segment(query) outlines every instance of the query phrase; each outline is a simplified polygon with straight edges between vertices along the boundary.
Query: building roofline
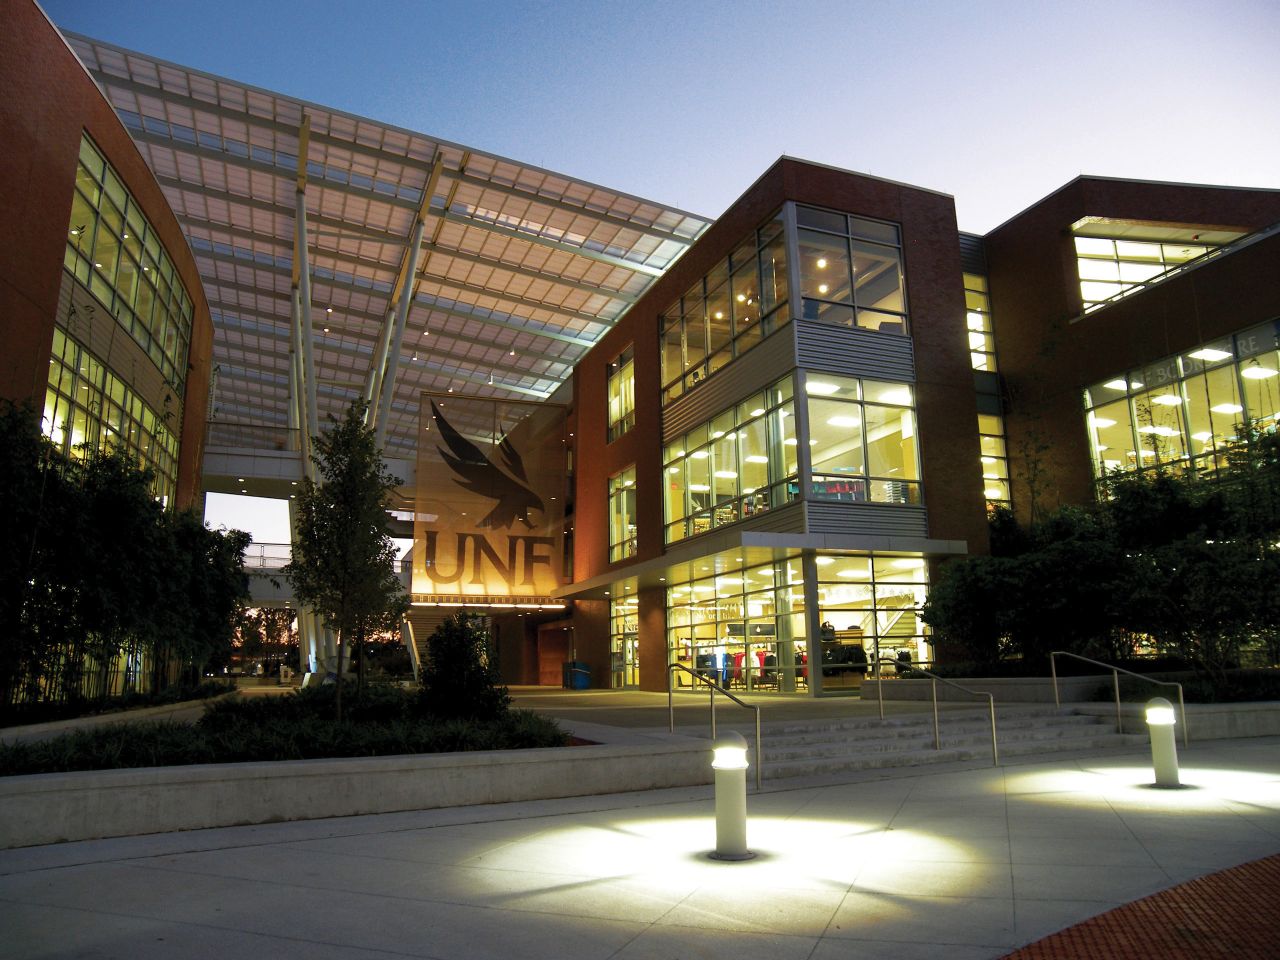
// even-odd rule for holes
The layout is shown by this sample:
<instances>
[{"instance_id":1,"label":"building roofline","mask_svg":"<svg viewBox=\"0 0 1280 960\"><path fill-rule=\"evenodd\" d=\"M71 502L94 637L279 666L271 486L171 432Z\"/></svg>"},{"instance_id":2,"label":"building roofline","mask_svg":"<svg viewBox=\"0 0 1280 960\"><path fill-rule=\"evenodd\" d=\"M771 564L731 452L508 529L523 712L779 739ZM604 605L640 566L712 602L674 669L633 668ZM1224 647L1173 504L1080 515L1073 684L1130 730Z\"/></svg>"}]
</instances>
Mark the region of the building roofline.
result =
<instances>
[{"instance_id":1,"label":"building roofline","mask_svg":"<svg viewBox=\"0 0 1280 960\"><path fill-rule=\"evenodd\" d=\"M1080 182L1089 181L1137 184L1147 186L1157 186L1219 190L1247 191L1258 193L1280 193L1280 188L1256 187L1238 185L1216 184L1119 177L1082 173L1044 195L1037 200L988 230L982 234L977 234L985 239L1037 207Z\"/></svg>"}]
</instances>

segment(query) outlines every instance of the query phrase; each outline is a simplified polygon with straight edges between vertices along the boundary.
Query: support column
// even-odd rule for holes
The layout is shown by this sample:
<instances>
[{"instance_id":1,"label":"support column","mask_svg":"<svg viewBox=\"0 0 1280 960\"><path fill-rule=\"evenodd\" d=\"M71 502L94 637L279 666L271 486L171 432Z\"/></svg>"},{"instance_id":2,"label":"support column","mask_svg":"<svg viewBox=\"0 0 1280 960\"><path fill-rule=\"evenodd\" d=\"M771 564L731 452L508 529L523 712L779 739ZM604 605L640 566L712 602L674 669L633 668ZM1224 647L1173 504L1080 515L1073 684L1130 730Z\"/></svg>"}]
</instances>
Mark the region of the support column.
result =
<instances>
[{"instance_id":1,"label":"support column","mask_svg":"<svg viewBox=\"0 0 1280 960\"><path fill-rule=\"evenodd\" d=\"M379 403L375 432L376 443L379 448L383 448L395 387L395 381L403 337L414 289L413 278L416 274L417 264L425 224L420 218L414 225L408 257L408 281L404 284L396 311L394 332L391 336L386 361L386 371L380 384Z\"/></svg>"},{"instance_id":2,"label":"support column","mask_svg":"<svg viewBox=\"0 0 1280 960\"><path fill-rule=\"evenodd\" d=\"M809 670L809 683L811 695L817 696L822 693L823 682L822 668L823 664L816 555L815 551L808 549L802 551L801 562L803 581L805 617Z\"/></svg>"}]
</instances>

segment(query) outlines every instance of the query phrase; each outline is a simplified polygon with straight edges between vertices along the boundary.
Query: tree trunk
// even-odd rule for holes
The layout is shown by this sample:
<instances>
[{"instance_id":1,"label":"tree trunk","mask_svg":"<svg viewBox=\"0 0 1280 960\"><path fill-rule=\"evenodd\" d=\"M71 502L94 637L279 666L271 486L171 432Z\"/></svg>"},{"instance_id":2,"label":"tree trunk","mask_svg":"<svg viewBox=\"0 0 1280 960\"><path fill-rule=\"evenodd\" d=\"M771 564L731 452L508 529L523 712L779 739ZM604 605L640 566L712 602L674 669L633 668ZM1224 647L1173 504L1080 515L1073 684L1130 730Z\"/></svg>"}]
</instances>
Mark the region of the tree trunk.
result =
<instances>
[{"instance_id":1,"label":"tree trunk","mask_svg":"<svg viewBox=\"0 0 1280 960\"><path fill-rule=\"evenodd\" d=\"M342 698L345 634L345 630L338 631L336 675L335 708L335 722L342 722Z\"/></svg>"},{"instance_id":2,"label":"tree trunk","mask_svg":"<svg viewBox=\"0 0 1280 960\"><path fill-rule=\"evenodd\" d=\"M356 643L358 679L358 697L363 698L365 687L365 677L366 641L363 626L356 631Z\"/></svg>"}]
</instances>

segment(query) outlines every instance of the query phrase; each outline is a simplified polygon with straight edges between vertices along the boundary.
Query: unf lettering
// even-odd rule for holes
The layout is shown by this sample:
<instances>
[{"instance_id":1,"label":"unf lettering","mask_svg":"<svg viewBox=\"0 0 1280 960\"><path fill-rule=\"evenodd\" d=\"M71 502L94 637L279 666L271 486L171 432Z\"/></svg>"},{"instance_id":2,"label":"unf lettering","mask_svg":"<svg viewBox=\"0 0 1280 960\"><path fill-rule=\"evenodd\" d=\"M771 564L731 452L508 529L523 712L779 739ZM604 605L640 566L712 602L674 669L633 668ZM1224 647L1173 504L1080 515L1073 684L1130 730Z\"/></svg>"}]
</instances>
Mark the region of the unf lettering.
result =
<instances>
[{"instance_id":1,"label":"unf lettering","mask_svg":"<svg viewBox=\"0 0 1280 960\"><path fill-rule=\"evenodd\" d=\"M556 541L553 537L508 536L504 558L482 533L457 532L452 543L452 556L442 555L439 531L424 531L423 554L427 576L436 584L452 584L465 582L479 587L491 582L491 574L495 574L511 590L533 586L538 567L545 567L554 578L553 558Z\"/></svg>"}]
</instances>

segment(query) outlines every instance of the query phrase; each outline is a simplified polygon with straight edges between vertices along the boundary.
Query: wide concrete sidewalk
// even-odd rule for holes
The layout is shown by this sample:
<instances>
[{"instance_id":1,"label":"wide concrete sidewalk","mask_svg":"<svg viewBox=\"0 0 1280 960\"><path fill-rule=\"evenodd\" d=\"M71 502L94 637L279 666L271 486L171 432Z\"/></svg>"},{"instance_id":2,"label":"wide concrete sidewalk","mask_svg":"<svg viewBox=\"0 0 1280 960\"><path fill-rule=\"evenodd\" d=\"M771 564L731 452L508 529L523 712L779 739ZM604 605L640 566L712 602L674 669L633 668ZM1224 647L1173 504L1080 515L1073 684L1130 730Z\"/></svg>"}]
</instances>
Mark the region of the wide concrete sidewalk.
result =
<instances>
[{"instance_id":1,"label":"wide concrete sidewalk","mask_svg":"<svg viewBox=\"0 0 1280 960\"><path fill-rule=\"evenodd\" d=\"M1090 916L1197 876L1280 851L1280 737L1198 744L1183 752L1184 791L1152 790L1149 757L1140 753L999 767L976 766L880 771L833 783L776 789L750 798L749 843L760 856L749 863L718 863L705 858L714 841L710 790L699 788L235 828L0 851L0 957L125 956L129 957L484 958L858 958L993 958Z\"/></svg>"}]
</instances>

